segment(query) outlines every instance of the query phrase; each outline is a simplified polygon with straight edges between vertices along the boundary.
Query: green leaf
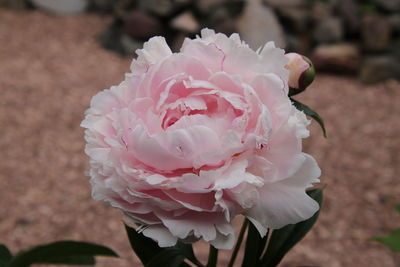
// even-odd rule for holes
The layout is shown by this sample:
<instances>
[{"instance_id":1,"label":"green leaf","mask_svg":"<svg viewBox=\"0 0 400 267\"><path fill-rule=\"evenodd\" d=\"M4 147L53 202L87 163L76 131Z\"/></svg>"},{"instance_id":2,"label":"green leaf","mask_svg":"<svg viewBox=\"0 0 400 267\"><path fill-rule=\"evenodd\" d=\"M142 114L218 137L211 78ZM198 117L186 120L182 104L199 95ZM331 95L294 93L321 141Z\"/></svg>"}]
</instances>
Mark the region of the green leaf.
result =
<instances>
[{"instance_id":1,"label":"green leaf","mask_svg":"<svg viewBox=\"0 0 400 267\"><path fill-rule=\"evenodd\" d=\"M182 254L181 250L178 249L173 247L174 248L168 248L164 249L149 261L145 266L148 267L158 267L162 266L175 267L183 266L180 264L184 263L185 255ZM190 266L186 264L185 264L185 266Z\"/></svg>"},{"instance_id":2,"label":"green leaf","mask_svg":"<svg viewBox=\"0 0 400 267\"><path fill-rule=\"evenodd\" d=\"M250 222L248 228L247 238L246 243L243 261L242 263L242 267L252 267L257 265L258 263L259 256L260 252L263 248L261 248L262 242L263 244L262 239L258 231L254 225Z\"/></svg>"},{"instance_id":3,"label":"green leaf","mask_svg":"<svg viewBox=\"0 0 400 267\"><path fill-rule=\"evenodd\" d=\"M145 265L149 262L158 254L164 250L158 246L157 242L156 242L150 238L145 237L142 233L139 233L134 229L126 225L125 224L126 233L127 231L129 241L132 248L143 264L144 265Z\"/></svg>"},{"instance_id":4,"label":"green leaf","mask_svg":"<svg viewBox=\"0 0 400 267\"><path fill-rule=\"evenodd\" d=\"M298 101L291 98L291 100L296 108L301 111L302 111L307 115L313 118L319 124L322 129L325 138L326 136L327 138L327 134L323 119L319 116L319 114L304 104L303 104Z\"/></svg>"},{"instance_id":5,"label":"green leaf","mask_svg":"<svg viewBox=\"0 0 400 267\"><path fill-rule=\"evenodd\" d=\"M8 248L5 245L1 244L0 245L0 267L5 267L10 260L12 259L12 255Z\"/></svg>"},{"instance_id":6,"label":"green leaf","mask_svg":"<svg viewBox=\"0 0 400 267\"><path fill-rule=\"evenodd\" d=\"M393 230L389 235L385 236L382 236L376 237L371 240L374 240L380 242L384 244L388 247L395 252L396 252L400 253L400 228Z\"/></svg>"},{"instance_id":7,"label":"green leaf","mask_svg":"<svg viewBox=\"0 0 400 267\"><path fill-rule=\"evenodd\" d=\"M178 242L176 246L174 247L179 248L179 249L181 253L182 254L193 263L197 265L202 265L198 259L196 257L193 250L192 244L182 243L183 242Z\"/></svg>"},{"instance_id":8,"label":"green leaf","mask_svg":"<svg viewBox=\"0 0 400 267\"><path fill-rule=\"evenodd\" d=\"M261 264L258 266L267 267L276 267L288 251L302 239L310 230L317 220L320 211L317 211L312 217L305 221L293 225L288 225L282 228L277 230L273 230L267 249L261 260ZM309 196L319 203L320 207L321 207L323 196L323 188L319 188L306 192Z\"/></svg>"},{"instance_id":9,"label":"green leaf","mask_svg":"<svg viewBox=\"0 0 400 267\"><path fill-rule=\"evenodd\" d=\"M90 243L70 241L60 241L44 245L37 246L29 250L20 253L14 257L7 267L26 267L32 264L55 264L78 265L95 265L95 260L94 256L107 256L118 257L117 253L106 247Z\"/></svg>"},{"instance_id":10,"label":"green leaf","mask_svg":"<svg viewBox=\"0 0 400 267\"><path fill-rule=\"evenodd\" d=\"M186 258L195 263L199 262L196 258L193 252L192 245L178 242L176 246L171 248L162 248L158 246L157 242L145 236L141 233L139 233L134 229L126 225L125 224L126 233L127 231L129 241L132 248L143 264L143 265L148 266L153 260L157 262L157 258L161 256L164 261L168 258L164 253L172 249L172 254L175 255L179 252L179 255L183 256L183 259L178 266L185 267L189 267L189 265L182 261ZM173 262L179 261L180 256L173 257L169 259ZM166 264L161 266L167 266Z\"/></svg>"}]
</instances>

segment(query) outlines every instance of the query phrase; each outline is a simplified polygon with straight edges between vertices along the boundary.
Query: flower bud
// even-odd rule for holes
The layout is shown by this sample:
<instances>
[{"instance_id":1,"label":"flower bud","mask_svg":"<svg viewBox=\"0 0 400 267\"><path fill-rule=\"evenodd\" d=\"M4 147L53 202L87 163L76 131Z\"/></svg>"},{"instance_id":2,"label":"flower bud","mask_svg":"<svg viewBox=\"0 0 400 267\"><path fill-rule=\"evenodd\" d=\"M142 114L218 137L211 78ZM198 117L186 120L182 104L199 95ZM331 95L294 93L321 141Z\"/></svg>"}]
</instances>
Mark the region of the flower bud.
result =
<instances>
[{"instance_id":1,"label":"flower bud","mask_svg":"<svg viewBox=\"0 0 400 267\"><path fill-rule=\"evenodd\" d=\"M289 53L285 55L289 60L289 61L285 68L289 70L289 81L288 83L293 92L294 95L303 91L313 82L315 75L315 69L311 61L306 57L296 53Z\"/></svg>"}]
</instances>

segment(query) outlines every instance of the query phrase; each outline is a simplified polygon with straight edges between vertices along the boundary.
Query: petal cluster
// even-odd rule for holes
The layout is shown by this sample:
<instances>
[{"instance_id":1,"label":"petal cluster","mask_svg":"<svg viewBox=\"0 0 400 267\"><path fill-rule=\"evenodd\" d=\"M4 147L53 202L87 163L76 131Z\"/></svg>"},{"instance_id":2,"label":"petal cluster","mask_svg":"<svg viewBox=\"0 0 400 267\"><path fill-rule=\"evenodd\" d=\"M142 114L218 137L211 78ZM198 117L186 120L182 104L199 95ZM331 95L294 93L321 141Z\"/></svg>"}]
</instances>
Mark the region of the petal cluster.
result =
<instances>
[{"instance_id":1,"label":"petal cluster","mask_svg":"<svg viewBox=\"0 0 400 267\"><path fill-rule=\"evenodd\" d=\"M320 169L312 157L302 152L302 139L310 135L306 127L309 123L304 114L293 106L288 96L288 71L285 67L289 61L282 50L269 43L257 51L252 51L235 33L229 37L205 28L198 38L185 40L179 53L172 53L163 37L154 37L144 44L144 48L136 51L138 58L132 62L131 71L121 83L95 95L81 125L85 128L86 152L90 159L90 173L93 197L97 200L102 200L123 211L127 222L140 223L143 234L158 241L160 246L172 246L179 240L191 242L201 238L217 248L231 249L236 239L231 219L240 214L246 216L257 228L261 235L265 235L267 228L278 228L307 219L319 209L318 204L306 195L305 190L318 180Z\"/></svg>"}]
</instances>

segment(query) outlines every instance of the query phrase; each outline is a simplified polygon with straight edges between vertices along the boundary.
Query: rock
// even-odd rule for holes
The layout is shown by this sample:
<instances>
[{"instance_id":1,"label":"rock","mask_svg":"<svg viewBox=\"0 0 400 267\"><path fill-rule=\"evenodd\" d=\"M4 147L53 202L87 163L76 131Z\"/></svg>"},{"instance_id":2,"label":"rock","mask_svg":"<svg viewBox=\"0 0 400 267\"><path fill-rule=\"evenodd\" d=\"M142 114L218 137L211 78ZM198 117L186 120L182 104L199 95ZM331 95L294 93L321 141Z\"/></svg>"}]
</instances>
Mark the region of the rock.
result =
<instances>
[{"instance_id":1,"label":"rock","mask_svg":"<svg viewBox=\"0 0 400 267\"><path fill-rule=\"evenodd\" d=\"M288 33L286 36L286 40L287 44L285 48L286 52L295 52L303 55L305 54L309 54L310 49L311 45L311 41L309 37L305 34L295 35Z\"/></svg>"},{"instance_id":2,"label":"rock","mask_svg":"<svg viewBox=\"0 0 400 267\"><path fill-rule=\"evenodd\" d=\"M194 1L192 0L173 0L174 3L178 5L187 5L192 3Z\"/></svg>"},{"instance_id":3,"label":"rock","mask_svg":"<svg viewBox=\"0 0 400 267\"><path fill-rule=\"evenodd\" d=\"M208 14L213 11L213 9L229 1L225 0L197 0L196 3L196 8L203 14Z\"/></svg>"},{"instance_id":4,"label":"rock","mask_svg":"<svg viewBox=\"0 0 400 267\"><path fill-rule=\"evenodd\" d=\"M115 23L114 23L103 31L103 32L99 34L98 39L100 43L105 49L113 51L121 55L125 55L125 50L121 43L120 38L121 40L121 35L119 29Z\"/></svg>"},{"instance_id":5,"label":"rock","mask_svg":"<svg viewBox=\"0 0 400 267\"><path fill-rule=\"evenodd\" d=\"M128 35L134 39L141 39L145 40L153 36L158 35L163 35L164 31L162 24L158 19L154 17L139 10L134 10L129 12L125 19L125 23L122 29L123 33Z\"/></svg>"},{"instance_id":6,"label":"rock","mask_svg":"<svg viewBox=\"0 0 400 267\"><path fill-rule=\"evenodd\" d=\"M296 7L303 6L307 5L307 0L264 0L263 2L267 5L275 8L279 8L284 7L282 8L289 7Z\"/></svg>"},{"instance_id":7,"label":"rock","mask_svg":"<svg viewBox=\"0 0 400 267\"><path fill-rule=\"evenodd\" d=\"M171 23L171 27L177 30L178 30L189 33L195 33L199 31L200 30L200 26L193 14L192 12L188 11L185 12L172 19Z\"/></svg>"},{"instance_id":8,"label":"rock","mask_svg":"<svg viewBox=\"0 0 400 267\"><path fill-rule=\"evenodd\" d=\"M220 7L226 9L229 14L232 17L230 18L234 18L242 14L247 2L246 0L237 0L233 1L228 1Z\"/></svg>"},{"instance_id":9,"label":"rock","mask_svg":"<svg viewBox=\"0 0 400 267\"><path fill-rule=\"evenodd\" d=\"M347 43L337 43L339 44L321 45L317 46L312 54L311 58L317 70L321 70L339 72L343 73L346 72L355 72L359 70L361 58L359 48L355 44Z\"/></svg>"},{"instance_id":10,"label":"rock","mask_svg":"<svg viewBox=\"0 0 400 267\"><path fill-rule=\"evenodd\" d=\"M353 33L357 31L360 27L359 6L357 2L357 0L338 0L338 2L336 6L337 8L338 14L343 20L346 26L345 29L349 31L347 32Z\"/></svg>"},{"instance_id":11,"label":"rock","mask_svg":"<svg viewBox=\"0 0 400 267\"><path fill-rule=\"evenodd\" d=\"M237 29L241 36L253 49L257 49L262 46L269 41L274 41L277 47L285 47L285 40L284 33L280 24L275 14L271 8L265 6L258 1L254 0L250 0L246 6L243 14L238 17L237 24Z\"/></svg>"},{"instance_id":12,"label":"rock","mask_svg":"<svg viewBox=\"0 0 400 267\"><path fill-rule=\"evenodd\" d=\"M232 19L228 19L219 23L215 26L213 28L217 31L215 32L220 32L225 34L229 36L230 35L239 31L237 30L236 25L236 21Z\"/></svg>"},{"instance_id":13,"label":"rock","mask_svg":"<svg viewBox=\"0 0 400 267\"><path fill-rule=\"evenodd\" d=\"M120 41L125 55L133 56L134 55L136 50L139 49L143 48L143 42L141 41L136 40L125 34L122 34L120 38Z\"/></svg>"},{"instance_id":14,"label":"rock","mask_svg":"<svg viewBox=\"0 0 400 267\"><path fill-rule=\"evenodd\" d=\"M395 32L400 32L400 14L393 14L395 15L391 15L388 19L391 29Z\"/></svg>"},{"instance_id":15,"label":"rock","mask_svg":"<svg viewBox=\"0 0 400 267\"><path fill-rule=\"evenodd\" d=\"M225 33L225 34L229 35L235 32L237 32L236 26L236 22L235 20L227 9L222 7L217 7L210 15L205 22L208 25L212 28L217 32Z\"/></svg>"},{"instance_id":16,"label":"rock","mask_svg":"<svg viewBox=\"0 0 400 267\"><path fill-rule=\"evenodd\" d=\"M391 12L400 11L400 0L373 0L372 2L376 4L378 6L387 11Z\"/></svg>"},{"instance_id":17,"label":"rock","mask_svg":"<svg viewBox=\"0 0 400 267\"><path fill-rule=\"evenodd\" d=\"M222 7L216 7L209 15L204 22L211 25L212 26L214 26L223 21L231 19L231 17L227 9L226 9Z\"/></svg>"},{"instance_id":18,"label":"rock","mask_svg":"<svg viewBox=\"0 0 400 267\"><path fill-rule=\"evenodd\" d=\"M149 12L159 16L165 17L171 15L171 14L174 10L174 3L170 0L139 0L139 6L143 9Z\"/></svg>"},{"instance_id":19,"label":"rock","mask_svg":"<svg viewBox=\"0 0 400 267\"><path fill-rule=\"evenodd\" d=\"M367 83L374 83L385 80L393 78L394 79L400 80L400 58L396 57L392 55L388 54L389 55L385 55L369 57L364 60L360 74L360 78L362 82Z\"/></svg>"},{"instance_id":20,"label":"rock","mask_svg":"<svg viewBox=\"0 0 400 267\"><path fill-rule=\"evenodd\" d=\"M286 26L286 25L297 32L303 32L306 30L308 30L308 26L310 18L310 11L308 8L294 7L288 7L286 8L282 8L277 10L278 13L282 19L283 24Z\"/></svg>"},{"instance_id":21,"label":"rock","mask_svg":"<svg viewBox=\"0 0 400 267\"><path fill-rule=\"evenodd\" d=\"M363 47L368 51L373 51L373 52L386 50L391 40L391 27L389 21L385 17L374 14L368 14L363 17L362 22L362 35Z\"/></svg>"},{"instance_id":22,"label":"rock","mask_svg":"<svg viewBox=\"0 0 400 267\"><path fill-rule=\"evenodd\" d=\"M27 1L25 0L0 0L0 7L3 6L11 9L18 10L22 10L27 8L28 6Z\"/></svg>"},{"instance_id":23,"label":"rock","mask_svg":"<svg viewBox=\"0 0 400 267\"><path fill-rule=\"evenodd\" d=\"M117 1L113 0L91 0L91 8L97 11L101 11L102 12L108 13L112 11L114 6Z\"/></svg>"},{"instance_id":24,"label":"rock","mask_svg":"<svg viewBox=\"0 0 400 267\"><path fill-rule=\"evenodd\" d=\"M325 20L325 18L330 17L333 15L333 7L331 4L323 2L318 1L313 4L311 11L312 15L312 19L318 23L321 21Z\"/></svg>"},{"instance_id":25,"label":"rock","mask_svg":"<svg viewBox=\"0 0 400 267\"><path fill-rule=\"evenodd\" d=\"M340 19L341 18L333 17L327 17L326 19L319 22L316 26L313 33L314 40L315 40L319 43L330 43L339 41L343 39L343 35L344 35L342 23Z\"/></svg>"},{"instance_id":26,"label":"rock","mask_svg":"<svg viewBox=\"0 0 400 267\"><path fill-rule=\"evenodd\" d=\"M32 4L36 7L47 12L54 14L61 15L65 15L76 14L81 13L85 11L88 5L88 0L31 0Z\"/></svg>"}]
</instances>

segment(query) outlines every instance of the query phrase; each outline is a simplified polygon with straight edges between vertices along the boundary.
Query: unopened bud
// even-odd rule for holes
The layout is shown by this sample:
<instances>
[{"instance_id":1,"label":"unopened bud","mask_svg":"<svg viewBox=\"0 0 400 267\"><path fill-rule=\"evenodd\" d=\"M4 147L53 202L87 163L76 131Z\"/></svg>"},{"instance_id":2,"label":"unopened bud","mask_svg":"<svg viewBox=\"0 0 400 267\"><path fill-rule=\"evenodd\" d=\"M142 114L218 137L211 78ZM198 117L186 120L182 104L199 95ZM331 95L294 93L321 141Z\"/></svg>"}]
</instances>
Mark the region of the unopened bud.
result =
<instances>
[{"instance_id":1,"label":"unopened bud","mask_svg":"<svg viewBox=\"0 0 400 267\"><path fill-rule=\"evenodd\" d=\"M289 70L289 81L288 83L290 88L293 92L292 95L299 93L303 91L313 82L315 75L315 69L311 61L306 57L296 53L289 53L285 55L288 57L289 61L285 68Z\"/></svg>"}]
</instances>

